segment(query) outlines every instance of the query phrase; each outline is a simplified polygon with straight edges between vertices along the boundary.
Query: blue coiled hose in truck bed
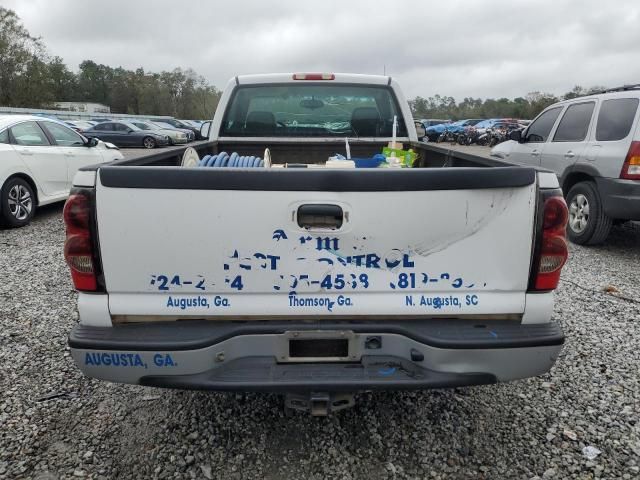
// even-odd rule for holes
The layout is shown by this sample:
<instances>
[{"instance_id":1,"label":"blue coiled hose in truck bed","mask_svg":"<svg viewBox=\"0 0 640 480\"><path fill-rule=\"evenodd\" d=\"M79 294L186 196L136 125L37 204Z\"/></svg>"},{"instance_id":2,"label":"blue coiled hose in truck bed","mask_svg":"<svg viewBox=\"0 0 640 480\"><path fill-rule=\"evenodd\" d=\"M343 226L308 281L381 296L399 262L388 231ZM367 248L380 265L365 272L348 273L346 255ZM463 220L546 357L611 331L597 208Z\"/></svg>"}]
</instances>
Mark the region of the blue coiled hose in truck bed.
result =
<instances>
[{"instance_id":1,"label":"blue coiled hose in truck bed","mask_svg":"<svg viewBox=\"0 0 640 480\"><path fill-rule=\"evenodd\" d=\"M221 152L215 155L207 155L200 160L199 165L201 167L209 167L222 168L226 167L235 168L251 168L264 167L264 162L260 157L252 156L240 156L237 152L233 152L230 156L227 152Z\"/></svg>"}]
</instances>

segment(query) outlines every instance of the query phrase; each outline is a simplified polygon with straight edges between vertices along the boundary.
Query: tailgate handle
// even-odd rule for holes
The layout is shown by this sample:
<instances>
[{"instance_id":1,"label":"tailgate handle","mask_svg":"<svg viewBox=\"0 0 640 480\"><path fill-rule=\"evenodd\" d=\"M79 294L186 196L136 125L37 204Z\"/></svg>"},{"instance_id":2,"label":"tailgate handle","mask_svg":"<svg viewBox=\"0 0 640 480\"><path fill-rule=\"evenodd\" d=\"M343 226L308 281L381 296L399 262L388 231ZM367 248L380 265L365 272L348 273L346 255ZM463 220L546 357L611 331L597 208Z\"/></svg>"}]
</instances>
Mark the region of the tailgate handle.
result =
<instances>
[{"instance_id":1,"label":"tailgate handle","mask_svg":"<svg viewBox=\"0 0 640 480\"><path fill-rule=\"evenodd\" d=\"M307 229L338 229L342 226L344 214L341 206L330 204L307 204L299 206L297 213L297 220L298 226Z\"/></svg>"}]
</instances>

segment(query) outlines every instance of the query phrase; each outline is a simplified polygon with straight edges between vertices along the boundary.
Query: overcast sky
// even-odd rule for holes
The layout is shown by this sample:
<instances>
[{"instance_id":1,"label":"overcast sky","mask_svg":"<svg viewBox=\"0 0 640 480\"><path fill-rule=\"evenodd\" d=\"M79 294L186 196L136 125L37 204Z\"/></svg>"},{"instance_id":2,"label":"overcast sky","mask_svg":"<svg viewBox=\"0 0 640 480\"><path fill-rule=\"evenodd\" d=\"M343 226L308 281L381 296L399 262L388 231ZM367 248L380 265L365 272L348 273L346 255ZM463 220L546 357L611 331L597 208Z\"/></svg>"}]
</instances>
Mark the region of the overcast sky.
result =
<instances>
[{"instance_id":1,"label":"overcast sky","mask_svg":"<svg viewBox=\"0 0 640 480\"><path fill-rule=\"evenodd\" d=\"M459 101L464 97L516 97L535 90L563 94L577 84L586 87L597 85L613 86L640 82L640 0L543 0L528 1L506 0L377 1L331 0L264 1L138 0L0 0L0 4L16 11L32 35L41 36L51 55L61 56L74 71L84 58L109 65L157 71L191 67L221 89L232 76L245 73L308 71L345 72L382 74L384 70L400 81L408 96L452 95Z\"/></svg>"}]
</instances>

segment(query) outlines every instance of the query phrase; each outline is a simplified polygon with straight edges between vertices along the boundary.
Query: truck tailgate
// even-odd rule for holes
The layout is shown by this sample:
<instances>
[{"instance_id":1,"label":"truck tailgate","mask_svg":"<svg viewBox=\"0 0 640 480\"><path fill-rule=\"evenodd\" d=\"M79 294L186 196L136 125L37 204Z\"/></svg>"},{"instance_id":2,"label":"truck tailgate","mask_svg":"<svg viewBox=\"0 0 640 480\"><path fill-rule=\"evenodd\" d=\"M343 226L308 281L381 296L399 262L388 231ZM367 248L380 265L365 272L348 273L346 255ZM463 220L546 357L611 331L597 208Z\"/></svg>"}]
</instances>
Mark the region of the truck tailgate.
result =
<instances>
[{"instance_id":1,"label":"truck tailgate","mask_svg":"<svg viewBox=\"0 0 640 480\"><path fill-rule=\"evenodd\" d=\"M537 189L535 170L523 168L476 168L377 170L278 169L259 170L108 166L100 169L96 188L96 205L100 252L111 314L125 318L160 316L172 319L191 317L280 319L284 317L433 316L514 315L523 314L531 260Z\"/></svg>"}]
</instances>

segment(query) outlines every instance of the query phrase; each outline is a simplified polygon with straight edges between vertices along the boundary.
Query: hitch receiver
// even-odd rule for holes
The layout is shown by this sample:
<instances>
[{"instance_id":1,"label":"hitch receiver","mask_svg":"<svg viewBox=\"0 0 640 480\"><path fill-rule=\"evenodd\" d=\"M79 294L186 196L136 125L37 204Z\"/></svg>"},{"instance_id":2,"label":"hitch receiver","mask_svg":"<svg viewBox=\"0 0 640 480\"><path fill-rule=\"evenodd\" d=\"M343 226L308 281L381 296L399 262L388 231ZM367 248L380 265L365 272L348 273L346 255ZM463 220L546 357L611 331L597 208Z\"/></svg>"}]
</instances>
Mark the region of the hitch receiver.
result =
<instances>
[{"instance_id":1,"label":"hitch receiver","mask_svg":"<svg viewBox=\"0 0 640 480\"><path fill-rule=\"evenodd\" d=\"M313 416L326 416L337 411L355 406L354 393L313 392L305 394L291 393L285 395L285 411L296 410L310 413Z\"/></svg>"}]
</instances>

